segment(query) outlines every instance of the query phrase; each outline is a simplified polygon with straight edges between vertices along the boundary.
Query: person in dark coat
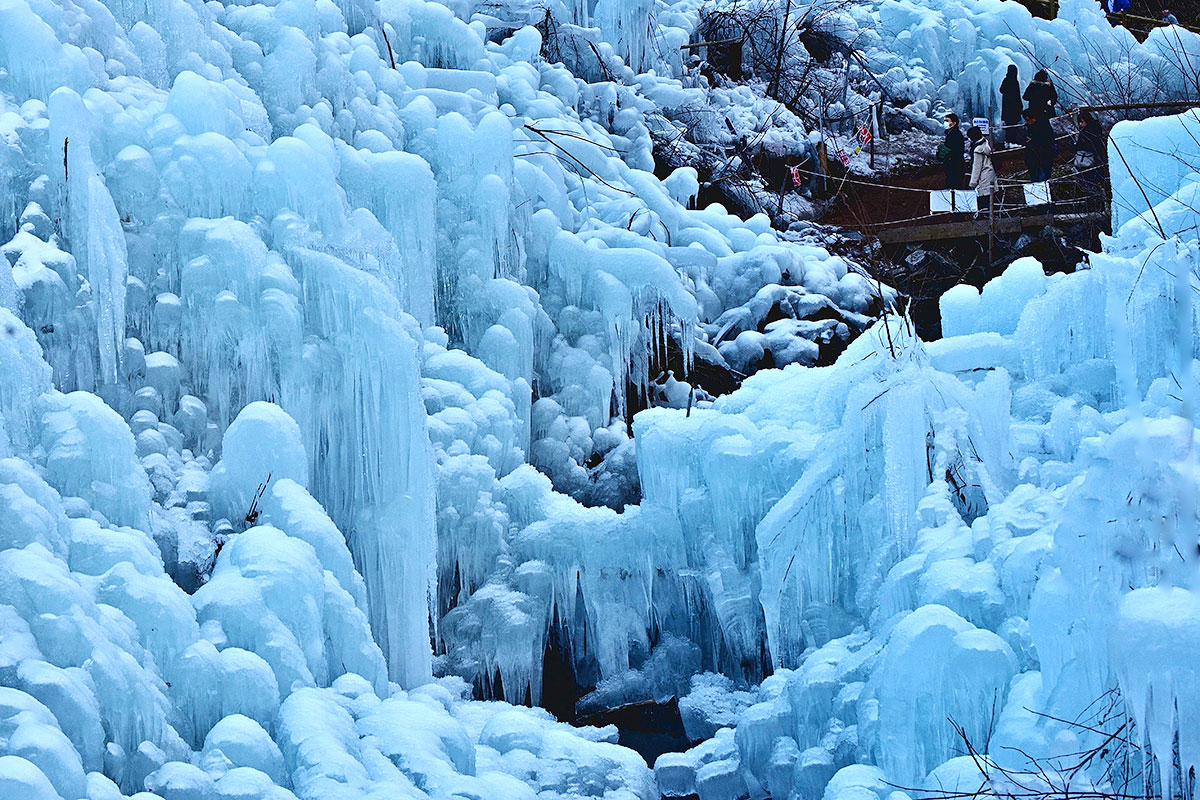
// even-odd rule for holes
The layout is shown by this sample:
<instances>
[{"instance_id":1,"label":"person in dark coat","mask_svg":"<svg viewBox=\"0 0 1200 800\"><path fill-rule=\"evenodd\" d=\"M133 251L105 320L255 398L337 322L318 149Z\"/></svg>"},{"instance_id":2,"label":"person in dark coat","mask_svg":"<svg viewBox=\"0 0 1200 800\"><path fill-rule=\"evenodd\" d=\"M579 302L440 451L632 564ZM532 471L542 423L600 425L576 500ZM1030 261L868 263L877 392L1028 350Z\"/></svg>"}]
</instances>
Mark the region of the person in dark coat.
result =
<instances>
[{"instance_id":1,"label":"person in dark coat","mask_svg":"<svg viewBox=\"0 0 1200 800\"><path fill-rule=\"evenodd\" d=\"M946 135L943 143L944 149L944 164L947 189L963 189L965 170L965 139L959 127L959 119L956 114L951 113L946 116L945 121Z\"/></svg>"},{"instance_id":2,"label":"person in dark coat","mask_svg":"<svg viewBox=\"0 0 1200 800\"><path fill-rule=\"evenodd\" d=\"M1035 74L1034 79L1025 90L1023 97L1030 108L1036 111L1039 118L1046 117L1047 124L1054 113L1054 108L1058 102L1058 94L1046 70L1042 69Z\"/></svg>"},{"instance_id":3,"label":"person in dark coat","mask_svg":"<svg viewBox=\"0 0 1200 800\"><path fill-rule=\"evenodd\" d=\"M1001 99L1001 120L1004 127L1004 141L1006 145L1010 144L1019 146L1023 140L1023 132L1021 128L1023 105L1018 75L1018 69L1016 65L1009 65L1006 76L999 87Z\"/></svg>"},{"instance_id":4,"label":"person in dark coat","mask_svg":"<svg viewBox=\"0 0 1200 800\"><path fill-rule=\"evenodd\" d=\"M1024 113L1026 132L1025 158L1030 182L1042 182L1050 178L1055 155L1054 135L1048 115L1031 106Z\"/></svg>"},{"instance_id":5,"label":"person in dark coat","mask_svg":"<svg viewBox=\"0 0 1200 800\"><path fill-rule=\"evenodd\" d=\"M1091 112L1084 110L1079 113L1079 131L1076 137L1074 146L1075 154L1075 168L1080 171L1096 166L1100 166L1104 163L1106 155L1103 130L1100 123Z\"/></svg>"}]
</instances>

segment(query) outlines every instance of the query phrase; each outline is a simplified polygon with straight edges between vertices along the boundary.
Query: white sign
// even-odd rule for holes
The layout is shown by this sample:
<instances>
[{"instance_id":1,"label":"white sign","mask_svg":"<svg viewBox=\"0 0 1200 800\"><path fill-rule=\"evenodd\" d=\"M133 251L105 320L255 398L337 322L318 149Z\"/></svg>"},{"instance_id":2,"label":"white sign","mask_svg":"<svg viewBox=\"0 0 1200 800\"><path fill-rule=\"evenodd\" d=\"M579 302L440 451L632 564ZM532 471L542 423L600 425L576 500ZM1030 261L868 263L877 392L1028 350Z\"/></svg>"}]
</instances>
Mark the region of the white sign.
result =
<instances>
[{"instance_id":1,"label":"white sign","mask_svg":"<svg viewBox=\"0 0 1200 800\"><path fill-rule=\"evenodd\" d=\"M976 211L978 207L976 192L972 190L935 190L930 192L930 213Z\"/></svg>"},{"instance_id":2,"label":"white sign","mask_svg":"<svg viewBox=\"0 0 1200 800\"><path fill-rule=\"evenodd\" d=\"M1046 182L1030 183L1024 186L1024 193L1026 205L1032 206L1048 204L1051 202L1050 185L1047 181Z\"/></svg>"},{"instance_id":3,"label":"white sign","mask_svg":"<svg viewBox=\"0 0 1200 800\"><path fill-rule=\"evenodd\" d=\"M986 137L990 132L990 121L986 118L978 117L972 119L972 125L979 128Z\"/></svg>"}]
</instances>

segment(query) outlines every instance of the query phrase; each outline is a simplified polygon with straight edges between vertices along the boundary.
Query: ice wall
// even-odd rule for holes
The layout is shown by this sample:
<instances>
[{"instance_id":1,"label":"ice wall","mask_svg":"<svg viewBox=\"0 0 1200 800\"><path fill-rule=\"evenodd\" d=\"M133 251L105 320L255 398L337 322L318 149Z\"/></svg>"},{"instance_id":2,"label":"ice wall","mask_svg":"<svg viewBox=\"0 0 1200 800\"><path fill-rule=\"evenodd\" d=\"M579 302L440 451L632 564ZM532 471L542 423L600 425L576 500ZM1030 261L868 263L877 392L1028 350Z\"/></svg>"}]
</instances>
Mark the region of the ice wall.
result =
<instances>
[{"instance_id":1,"label":"ice wall","mask_svg":"<svg viewBox=\"0 0 1200 800\"><path fill-rule=\"evenodd\" d=\"M1113 194L1112 213L1114 232L1135 218L1143 217L1143 225L1160 236L1183 235L1187 231L1176 226L1187 223L1187 204L1194 190L1193 183L1184 180L1199 156L1194 136L1200 123L1194 110L1180 116L1146 120L1135 125L1118 123L1111 132L1108 147ZM1156 207L1173 196L1175 202L1167 203L1160 216ZM1177 219L1182 212L1183 220Z\"/></svg>"},{"instance_id":2,"label":"ice wall","mask_svg":"<svg viewBox=\"0 0 1200 800\"><path fill-rule=\"evenodd\" d=\"M616 728L572 729L539 710L465 700L471 689L453 678L405 691L388 680L388 665L367 617L368 594L340 531L306 488L308 456L300 426L276 404L251 402L225 432L221 461L211 473L211 493L193 485L191 494L210 498L215 509L251 498L252 519L219 547L209 580L190 597L165 573L161 545L149 534L172 521L172 509L152 496L147 471L158 451L136 460L132 428L94 394L54 392L31 331L10 315L0 361L6 430L20 431L0 465L0 783L6 796L99 800L127 797L275 800L381 795L416 799L464 794L482 797L653 797L652 777L638 755L615 744ZM149 426L135 418L138 444L180 434L167 423ZM167 448L172 460L191 455Z\"/></svg>"},{"instance_id":3,"label":"ice wall","mask_svg":"<svg viewBox=\"0 0 1200 800\"><path fill-rule=\"evenodd\" d=\"M459 673L482 695L537 701L546 642L557 636L585 682L621 675L648 659L662 632L704 644L707 660L754 672L763 662L755 625L740 621L752 595L713 589L693 568L673 508L636 506L638 465L626 415L643 404L687 402L696 352L727 368L706 327L771 285L808 310L864 308L862 282L845 261L780 239L762 215L744 223L721 208L693 209L695 173L655 178L647 94L676 87L632 72L657 62L659 43L634 24L642 6L603 11L610 34L584 31L599 58L580 76L541 57L542 33L530 26L497 33L467 5L403 0L242 5L178 0L45 4L14 0L0 7L0 180L3 192L0 334L4 531L0 675L14 694L3 715L3 779L29 793L94 800L150 790L165 800L220 797L479 796L651 796L647 771L605 731L571 732L537 713L466 703L463 684L439 674ZM773 345L803 361L840 322L785 330ZM737 333L766 324L761 298ZM729 634L711 624L718 604Z\"/></svg>"},{"instance_id":4,"label":"ice wall","mask_svg":"<svg viewBox=\"0 0 1200 800\"><path fill-rule=\"evenodd\" d=\"M22 359L40 358L34 351L5 353L6 395L43 406L42 415L31 419L42 445L21 447L3 462L5 536L2 553L4 634L0 648L6 696L6 755L15 762L3 775L14 786L50 784L55 797L111 796L119 783L128 793L140 789L148 775L172 760L185 760L219 718L238 713L272 729L281 695L291 691L295 682L325 685L348 667L373 678L380 691L387 688L384 659L372 640L363 613L332 573L325 573L312 546L278 528L254 527L220 553L213 580L191 599L165 575L159 544L145 532L165 524L127 423L96 396L82 392L63 395L24 377ZM302 445L274 432L296 426L279 408L260 403L271 425L244 425L232 433L228 474L233 481L246 462L237 446L282 447L281 463L306 461ZM9 319L10 337L33 339L18 320ZM341 536L323 544L345 554ZM146 428L161 437L172 428ZM23 419L6 409L6 421Z\"/></svg>"},{"instance_id":5,"label":"ice wall","mask_svg":"<svg viewBox=\"0 0 1200 800\"><path fill-rule=\"evenodd\" d=\"M877 324L831 367L805 368L845 345L889 298L844 260L774 233L763 214L743 222L716 206L691 210L695 173L655 177L651 128L663 103L683 110L707 95L643 69L669 69L694 8L662 9L661 39L642 29L637 3L595 8L601 31L571 31L581 50L564 65L542 58L543 32L425 0L230 5L189 1L44 4L13 0L0 7L3 254L0 282L3 546L0 558L5 789L65 800L152 791L161 798L425 796L653 796L647 771L604 730L570 731L537 712L465 701L466 692L536 702L547 643L557 641L582 684L603 684L611 702L638 698L639 686L679 684L694 666L753 680L780 666L798 676L757 691L738 728L674 764L680 787L812 796L861 755L903 782L918 782L948 758L953 736L917 723L952 715L977 739L1000 713L1003 742L1055 742L1022 711L1032 703L1071 712L1122 673L1139 723L1163 746L1165 677L1106 651L1107 630L1078 619L1072 586L1094 589L1090 613L1135 627L1155 600L1079 574L1147 542L1118 536L1083 552L1067 513L1099 523L1107 481L1144 498L1147 519L1171 505L1163 472L1104 469L1139 457L1137 420L1188 411L1191 353L1162 343L1191 340L1188 217L1190 183L1156 204L1179 237L1159 247L1145 216L1130 220L1088 275L1037 283L1017 270L982 295L978 331L926 348L897 319ZM919 10L887 7L921 29L894 72L929 106L971 94L923 77L978 26L1000 41L994 22L950 8L952 42ZM1185 582L1163 546L1120 576L1168 597L1163 625L1188 637ZM768 354L791 368L755 377L714 404L689 384L698 358L719 369L751 368ZM884 794L884 776L859 768L834 781L832 792ZM1187 465L1189 434L1162 424L1153 449ZM758 121L776 112L730 89L721 96ZM1056 576L1040 569L1059 550L1074 553ZM1065 21L1095 19L1090 7L1066 4ZM976 62L947 67L983 80Z\"/></svg>"}]
</instances>

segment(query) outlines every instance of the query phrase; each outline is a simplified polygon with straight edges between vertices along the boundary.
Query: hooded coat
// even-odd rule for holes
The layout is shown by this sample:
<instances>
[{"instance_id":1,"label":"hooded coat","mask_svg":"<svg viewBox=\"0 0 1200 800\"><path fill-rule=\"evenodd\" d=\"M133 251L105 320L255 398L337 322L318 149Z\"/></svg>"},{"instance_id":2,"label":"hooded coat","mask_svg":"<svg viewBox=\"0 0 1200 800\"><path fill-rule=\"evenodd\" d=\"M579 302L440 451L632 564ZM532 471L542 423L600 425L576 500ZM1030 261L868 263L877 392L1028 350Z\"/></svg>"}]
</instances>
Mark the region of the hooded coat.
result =
<instances>
[{"instance_id":1,"label":"hooded coat","mask_svg":"<svg viewBox=\"0 0 1200 800\"><path fill-rule=\"evenodd\" d=\"M976 191L977 196L984 197L990 196L995 190L997 186L997 177L992 159L993 149L986 139L982 139L974 147L972 151L972 163L969 187Z\"/></svg>"},{"instance_id":2,"label":"hooded coat","mask_svg":"<svg viewBox=\"0 0 1200 800\"><path fill-rule=\"evenodd\" d=\"M1022 121L1023 104L1018 75L1017 65L1009 65L1006 76L1000 85L999 90L1001 98L1001 120L1006 125L1019 125Z\"/></svg>"},{"instance_id":3,"label":"hooded coat","mask_svg":"<svg viewBox=\"0 0 1200 800\"><path fill-rule=\"evenodd\" d=\"M1054 109L1058 102L1058 95L1056 89L1048 79L1040 79L1036 77L1027 87L1023 96L1030 109L1034 111L1038 117L1053 117Z\"/></svg>"},{"instance_id":4,"label":"hooded coat","mask_svg":"<svg viewBox=\"0 0 1200 800\"><path fill-rule=\"evenodd\" d=\"M955 125L946 132L944 143L948 152L944 165L946 176L946 189L958 189L962 188L965 166L965 138L959 127Z\"/></svg>"}]
</instances>

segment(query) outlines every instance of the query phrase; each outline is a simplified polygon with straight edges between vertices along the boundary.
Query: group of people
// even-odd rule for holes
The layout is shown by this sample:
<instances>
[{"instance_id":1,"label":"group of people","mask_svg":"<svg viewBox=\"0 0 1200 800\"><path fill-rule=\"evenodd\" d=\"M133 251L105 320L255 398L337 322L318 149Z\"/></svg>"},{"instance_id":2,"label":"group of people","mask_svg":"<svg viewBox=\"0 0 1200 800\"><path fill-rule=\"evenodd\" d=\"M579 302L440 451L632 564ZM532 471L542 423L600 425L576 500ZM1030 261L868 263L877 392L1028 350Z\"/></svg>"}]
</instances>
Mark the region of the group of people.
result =
<instances>
[{"instance_id":1,"label":"group of people","mask_svg":"<svg viewBox=\"0 0 1200 800\"><path fill-rule=\"evenodd\" d=\"M950 112L945 119L946 136L938 150L945 166L947 189L962 189L965 185L975 190L981 207L988 207L997 185L997 178L992 158L993 148L978 126L971 126L964 137L960 127L960 120L956 114ZM970 174L968 179L965 156L968 140L970 144Z\"/></svg>"},{"instance_id":2,"label":"group of people","mask_svg":"<svg viewBox=\"0 0 1200 800\"><path fill-rule=\"evenodd\" d=\"M1005 143L1025 147L1025 157L1030 180L1036 182L1047 180L1050 176L1057 149L1051 124L1058 101L1058 94L1045 68L1038 71L1022 94L1020 90L1017 67L1010 64L1007 74L1000 87L1001 105L1001 119L1004 127Z\"/></svg>"},{"instance_id":3,"label":"group of people","mask_svg":"<svg viewBox=\"0 0 1200 800\"><path fill-rule=\"evenodd\" d=\"M1020 88L1017 65L1010 65L1000 86L1002 131L1004 146L1023 146L1029 181L1037 183L1049 180L1058 149L1051 123L1059 101L1057 92L1046 70L1039 70L1023 92ZM989 208L997 188L997 174L992 160L993 147L981 128L972 125L963 135L958 115L951 113L945 116L945 139L938 149L939 160L944 164L947 189L975 189L981 209ZM1077 172L1087 174L1084 181L1094 181L1094 168L1102 164L1105 154L1102 129L1098 120L1087 110L1079 113L1079 130L1074 145L1074 166Z\"/></svg>"}]
</instances>

